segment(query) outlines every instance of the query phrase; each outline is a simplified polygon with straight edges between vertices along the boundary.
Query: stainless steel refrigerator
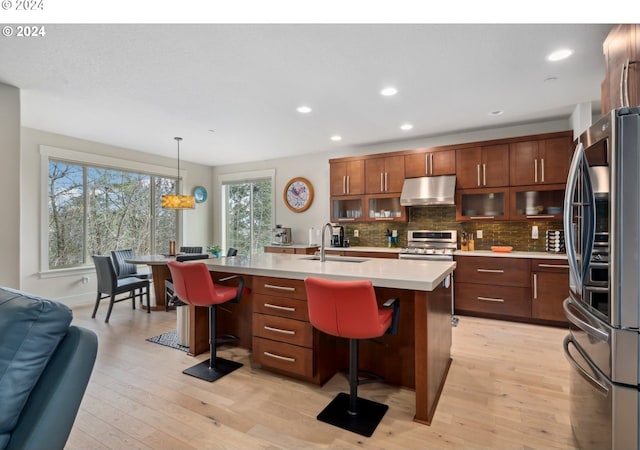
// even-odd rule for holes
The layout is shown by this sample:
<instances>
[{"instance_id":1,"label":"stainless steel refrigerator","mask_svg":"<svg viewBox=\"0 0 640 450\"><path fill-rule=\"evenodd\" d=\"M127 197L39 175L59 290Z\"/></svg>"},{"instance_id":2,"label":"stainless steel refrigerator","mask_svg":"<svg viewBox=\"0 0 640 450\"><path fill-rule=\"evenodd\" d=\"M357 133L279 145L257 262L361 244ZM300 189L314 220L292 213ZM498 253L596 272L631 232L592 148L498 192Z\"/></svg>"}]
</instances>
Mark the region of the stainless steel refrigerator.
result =
<instances>
[{"instance_id":1,"label":"stainless steel refrigerator","mask_svg":"<svg viewBox=\"0 0 640 450\"><path fill-rule=\"evenodd\" d=\"M581 448L606 449L637 449L640 442L638 431L640 384L640 308L640 107L618 109L603 117L580 136L568 176L564 210L565 243L570 269L570 293L562 306L571 325L569 334L564 341L565 354L572 367L570 375L571 421L576 444Z\"/></svg>"}]
</instances>

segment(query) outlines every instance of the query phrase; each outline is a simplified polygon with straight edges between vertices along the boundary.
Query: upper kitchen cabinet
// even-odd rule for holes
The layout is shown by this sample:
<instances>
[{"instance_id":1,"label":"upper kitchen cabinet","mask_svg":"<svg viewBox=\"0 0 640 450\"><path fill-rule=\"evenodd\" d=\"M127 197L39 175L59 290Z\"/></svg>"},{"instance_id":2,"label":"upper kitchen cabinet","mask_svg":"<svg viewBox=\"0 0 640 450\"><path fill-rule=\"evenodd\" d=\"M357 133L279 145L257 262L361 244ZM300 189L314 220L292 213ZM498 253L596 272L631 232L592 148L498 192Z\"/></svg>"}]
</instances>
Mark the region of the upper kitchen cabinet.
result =
<instances>
[{"instance_id":1,"label":"upper kitchen cabinet","mask_svg":"<svg viewBox=\"0 0 640 450\"><path fill-rule=\"evenodd\" d=\"M456 173L455 150L444 150L442 151L431 151L409 154L405 155L404 159L405 177L410 178L429 176L452 175Z\"/></svg>"},{"instance_id":2,"label":"upper kitchen cabinet","mask_svg":"<svg viewBox=\"0 0 640 450\"><path fill-rule=\"evenodd\" d=\"M542 184L551 184L566 183L572 150L571 138L566 135L561 137L512 143L509 147L510 181L510 186L518 186Z\"/></svg>"},{"instance_id":3,"label":"upper kitchen cabinet","mask_svg":"<svg viewBox=\"0 0 640 450\"><path fill-rule=\"evenodd\" d=\"M502 144L496 145L458 149L455 151L456 179L457 188L464 189L509 186L509 144Z\"/></svg>"},{"instance_id":4,"label":"upper kitchen cabinet","mask_svg":"<svg viewBox=\"0 0 640 450\"><path fill-rule=\"evenodd\" d=\"M364 159L355 159L351 160L330 161L330 192L331 196L355 195L360 195L364 194L364 178L365 174L364 167Z\"/></svg>"},{"instance_id":5,"label":"upper kitchen cabinet","mask_svg":"<svg viewBox=\"0 0 640 450\"><path fill-rule=\"evenodd\" d=\"M604 115L616 107L640 105L640 24L621 24L613 27L603 44L603 50L605 61L605 78L602 84L601 111Z\"/></svg>"},{"instance_id":6,"label":"upper kitchen cabinet","mask_svg":"<svg viewBox=\"0 0 640 450\"><path fill-rule=\"evenodd\" d=\"M365 189L367 194L388 193L401 193L405 176L405 167L404 156L399 155L393 156L365 159Z\"/></svg>"}]
</instances>

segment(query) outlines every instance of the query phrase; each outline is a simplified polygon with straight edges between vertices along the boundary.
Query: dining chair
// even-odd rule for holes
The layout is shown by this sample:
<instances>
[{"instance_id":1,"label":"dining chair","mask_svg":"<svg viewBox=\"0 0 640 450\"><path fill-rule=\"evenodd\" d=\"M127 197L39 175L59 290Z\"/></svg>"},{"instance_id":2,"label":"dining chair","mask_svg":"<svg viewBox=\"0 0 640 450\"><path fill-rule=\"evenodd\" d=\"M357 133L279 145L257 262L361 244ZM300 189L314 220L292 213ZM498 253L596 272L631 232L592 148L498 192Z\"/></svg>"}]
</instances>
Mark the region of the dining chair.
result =
<instances>
[{"instance_id":1,"label":"dining chair","mask_svg":"<svg viewBox=\"0 0 640 450\"><path fill-rule=\"evenodd\" d=\"M209 327L210 359L184 370L183 373L208 381L214 381L239 368L243 364L216 356L216 345L238 340L234 337L218 338L216 334L216 305L230 301L239 302L243 292L244 283L241 276L239 287L232 287L214 283L208 268L204 263L188 264L176 261L170 261L168 265L171 273L177 296L186 303L196 306L205 306L209 308Z\"/></svg>"},{"instance_id":2,"label":"dining chair","mask_svg":"<svg viewBox=\"0 0 640 450\"><path fill-rule=\"evenodd\" d=\"M386 301L382 309L378 307L375 291L370 280L339 281L307 276L305 282L309 319L314 328L330 335L349 339L349 380L350 394L340 393L317 415L318 420L367 437L372 435L388 409L388 405L358 397L357 392L358 385L374 381L383 381L380 377L360 380L358 370L359 340L379 337L387 333L396 335L399 315L399 302L397 298Z\"/></svg>"},{"instance_id":3,"label":"dining chair","mask_svg":"<svg viewBox=\"0 0 640 450\"><path fill-rule=\"evenodd\" d=\"M184 253L195 254L199 254L203 253L203 247L201 246L182 246L179 248L179 252Z\"/></svg>"},{"instance_id":4,"label":"dining chair","mask_svg":"<svg viewBox=\"0 0 640 450\"><path fill-rule=\"evenodd\" d=\"M147 272L142 273L138 272L136 264L126 262L127 259L133 259L136 255L131 247L127 249L120 249L111 251L111 255L115 269L118 278L124 278L132 276L143 279L151 279L151 274Z\"/></svg>"},{"instance_id":5,"label":"dining chair","mask_svg":"<svg viewBox=\"0 0 640 450\"><path fill-rule=\"evenodd\" d=\"M147 305L147 313L150 313L150 295L149 291L150 281L147 279L142 279L135 277L118 278L111 257L105 256L94 255L92 256L96 270L97 282L97 295L92 317L95 318L99 305L100 301L105 298L110 298L108 310L106 317L105 322L108 323L114 304L121 301L131 299L133 309L135 309L135 299L138 295L142 303L143 293L146 293ZM128 297L123 297L116 299L117 295L128 293Z\"/></svg>"}]
</instances>

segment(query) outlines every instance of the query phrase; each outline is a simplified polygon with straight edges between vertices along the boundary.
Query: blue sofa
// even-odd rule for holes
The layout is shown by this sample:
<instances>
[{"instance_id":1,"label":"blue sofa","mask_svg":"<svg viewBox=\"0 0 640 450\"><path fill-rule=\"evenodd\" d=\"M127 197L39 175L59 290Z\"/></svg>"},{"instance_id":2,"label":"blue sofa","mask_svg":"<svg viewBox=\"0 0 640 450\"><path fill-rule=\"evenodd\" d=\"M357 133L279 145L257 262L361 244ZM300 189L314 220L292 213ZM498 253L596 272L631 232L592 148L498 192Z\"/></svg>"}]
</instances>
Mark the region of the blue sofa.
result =
<instances>
[{"instance_id":1,"label":"blue sofa","mask_svg":"<svg viewBox=\"0 0 640 450\"><path fill-rule=\"evenodd\" d=\"M0 287L0 449L62 449L65 445L75 419L95 362L97 351L97 336L92 331L71 325L72 311L63 304L12 289Z\"/></svg>"}]
</instances>

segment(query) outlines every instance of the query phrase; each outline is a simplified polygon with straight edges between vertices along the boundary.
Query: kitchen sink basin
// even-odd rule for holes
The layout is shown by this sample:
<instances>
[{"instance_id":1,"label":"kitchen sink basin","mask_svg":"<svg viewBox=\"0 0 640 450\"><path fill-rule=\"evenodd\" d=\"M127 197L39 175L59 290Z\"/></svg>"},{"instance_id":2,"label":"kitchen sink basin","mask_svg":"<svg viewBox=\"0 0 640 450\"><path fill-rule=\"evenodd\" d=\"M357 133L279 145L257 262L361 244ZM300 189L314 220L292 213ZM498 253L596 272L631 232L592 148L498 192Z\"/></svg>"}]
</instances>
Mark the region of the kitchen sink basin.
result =
<instances>
[{"instance_id":1,"label":"kitchen sink basin","mask_svg":"<svg viewBox=\"0 0 640 450\"><path fill-rule=\"evenodd\" d=\"M339 256L326 256L325 261L345 262L356 263L361 263L369 260L365 258L354 258ZM301 258L299 259L308 260L320 261L320 256L316 255Z\"/></svg>"}]
</instances>

